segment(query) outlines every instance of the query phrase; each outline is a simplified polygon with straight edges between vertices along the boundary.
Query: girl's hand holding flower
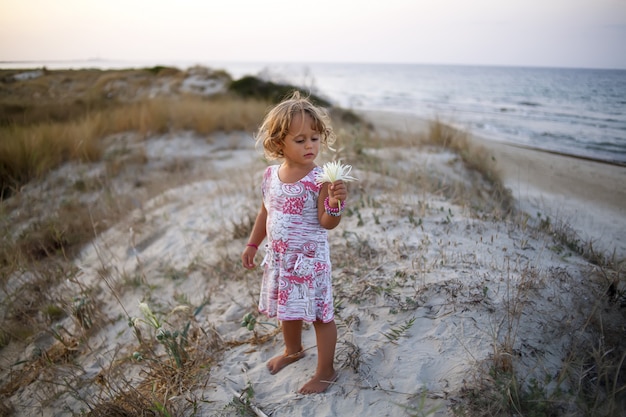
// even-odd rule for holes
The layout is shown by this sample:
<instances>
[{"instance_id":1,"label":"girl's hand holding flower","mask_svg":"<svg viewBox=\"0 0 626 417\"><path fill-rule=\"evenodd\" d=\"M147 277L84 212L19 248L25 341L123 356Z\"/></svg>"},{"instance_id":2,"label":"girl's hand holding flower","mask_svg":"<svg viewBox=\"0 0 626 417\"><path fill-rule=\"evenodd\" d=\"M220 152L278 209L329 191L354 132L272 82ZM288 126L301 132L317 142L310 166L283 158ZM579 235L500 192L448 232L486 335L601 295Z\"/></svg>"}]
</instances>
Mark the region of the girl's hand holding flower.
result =
<instances>
[{"instance_id":1,"label":"girl's hand holding flower","mask_svg":"<svg viewBox=\"0 0 626 417\"><path fill-rule=\"evenodd\" d=\"M335 161L333 162L327 162L322 168L323 170L321 174L317 176L316 181L320 185L327 182L331 183L329 187L329 205L332 207L336 203L341 212L341 202L347 198L347 189L344 182L347 182L357 180L357 178L349 175L352 168L352 165L342 165L340 161Z\"/></svg>"},{"instance_id":2,"label":"girl's hand holding flower","mask_svg":"<svg viewBox=\"0 0 626 417\"><path fill-rule=\"evenodd\" d=\"M328 188L329 194L329 205L332 207L336 207L341 208L341 202L346 200L347 196L347 188L343 180L338 180L331 183Z\"/></svg>"}]
</instances>

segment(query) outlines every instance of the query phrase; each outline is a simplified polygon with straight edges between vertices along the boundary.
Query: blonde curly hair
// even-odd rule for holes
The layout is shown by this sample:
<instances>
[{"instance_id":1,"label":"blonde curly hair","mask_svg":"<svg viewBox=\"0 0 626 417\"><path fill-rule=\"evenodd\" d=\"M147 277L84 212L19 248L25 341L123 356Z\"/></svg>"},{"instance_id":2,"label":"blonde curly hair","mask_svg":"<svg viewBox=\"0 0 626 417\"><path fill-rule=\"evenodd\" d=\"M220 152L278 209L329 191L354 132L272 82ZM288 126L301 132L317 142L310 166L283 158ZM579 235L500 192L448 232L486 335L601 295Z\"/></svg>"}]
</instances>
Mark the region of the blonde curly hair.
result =
<instances>
[{"instance_id":1,"label":"blonde curly hair","mask_svg":"<svg viewBox=\"0 0 626 417\"><path fill-rule=\"evenodd\" d=\"M302 97L299 91L294 91L290 96L271 109L267 114L264 119L255 138L257 146L262 145L265 157L269 160L279 159L283 157L283 152L284 140L288 132L292 121L295 115L309 115L313 121L314 130L320 133L320 143L324 146L331 149L331 145L335 142L336 137L327 112L323 108L315 106L307 97Z\"/></svg>"}]
</instances>

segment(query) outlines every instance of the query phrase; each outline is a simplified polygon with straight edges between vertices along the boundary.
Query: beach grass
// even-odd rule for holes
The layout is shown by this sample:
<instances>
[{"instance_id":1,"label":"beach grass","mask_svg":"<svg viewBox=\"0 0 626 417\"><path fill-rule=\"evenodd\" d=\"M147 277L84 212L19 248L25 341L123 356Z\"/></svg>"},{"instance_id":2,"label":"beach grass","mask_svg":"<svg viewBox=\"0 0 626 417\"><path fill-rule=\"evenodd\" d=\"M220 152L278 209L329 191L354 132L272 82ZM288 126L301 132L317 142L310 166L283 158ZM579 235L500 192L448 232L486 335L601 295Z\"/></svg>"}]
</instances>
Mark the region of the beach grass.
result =
<instances>
[{"instance_id":1,"label":"beach grass","mask_svg":"<svg viewBox=\"0 0 626 417\"><path fill-rule=\"evenodd\" d=\"M444 297L449 309L461 300L463 308L480 308L493 316L493 325L485 331L491 340L492 355L476 360L476 370L448 407L455 415L482 416L521 415L619 415L625 391L623 328L618 304L624 301L624 262L593 251L564 226L547 220L534 230L515 209L511 195L504 187L493 162L461 132L434 120L426 132L391 137L378 135L368 124L343 111L337 155L357 167L360 181L353 187L346 221L381 230L391 218L422 234L427 227L440 228L443 237L423 237L417 247L407 248L403 242L389 238L385 245L370 239L361 229L345 231L342 243L333 245L333 265L338 271L335 299L340 334L336 362L358 375L364 386L373 383L374 358L390 345L400 346L415 324L415 313L430 298ZM137 269L120 271L104 252L99 256L98 279L105 284L107 298L116 300L124 316L113 319L103 311L101 286L80 280L81 271L73 262L78 251L132 213L141 215L145 202L172 187L192 181L186 170L174 181L168 169L132 188L130 195L120 183L137 182L135 171L147 163L144 151L130 147L111 152L111 144L124 140L144 142L161 135L191 132L202 137L217 132L244 131L251 136L270 103L223 94L210 98L186 94L99 105L97 99L112 85L134 79L134 94L153 85L158 75L182 86L184 75L176 69L157 68L126 73L63 74L63 83L84 89L89 112L76 112L71 105L63 116L51 117L53 105L38 122L10 123L0 128L2 247L0 257L3 326L0 330L0 349L27 345L35 338L43 339L41 350L24 363L10 365L14 369L0 387L0 396L5 399L36 382L44 402L63 393L80 402L86 416L120 415L194 415L206 400L195 390L207 384L208 375L230 345L261 345L276 336L276 329L262 330L231 342L215 328L199 325L198 316L211 299L194 306L184 292L165 302L158 295L160 286L199 274L217 290L228 280L244 283L248 291L236 302L253 311L257 292L233 257L225 251L213 261L192 258L185 267L163 264L156 274L143 260L140 247L150 243L129 237L129 247L136 251ZM568 275L559 270L538 271L522 259L498 267L483 288L468 288L455 280L427 281L429 276L456 268L468 268L470 257L448 249L459 212L452 211L450 200L473 219L497 222L506 230L526 236L548 232L571 252L588 255L598 267L590 272L594 293L575 292L572 307L583 324L582 329L562 324L558 331L564 334L574 331L568 356L558 375L528 372L519 352L519 328L529 316L532 297L537 296L548 281L558 280L571 286ZM86 395L77 384L84 383L81 370L73 365L77 356L90 354L90 336L113 321L127 321L136 341L137 353L129 356L113 343L102 370L93 380L98 395ZM380 307L398 320L380 331L373 350L360 346L355 334L363 316L342 313L344 306L374 305L381 302ZM134 326L130 307L121 301L123 293L139 287L163 324L157 327ZM407 415L438 415L442 408L430 391L417 388L397 409ZM220 240L220 248L248 237L257 208L250 208L245 215L225 225L232 232ZM222 407L222 414L256 415L254 396L253 384ZM99 176L55 177L56 171L71 163L89 167L102 162L106 167ZM427 149L426 155L444 155L443 172L411 158L414 149ZM389 259L399 260L411 257L411 269L388 267ZM46 83L37 78L27 93L44 95ZM62 290L64 281L74 283L81 291L69 297ZM18 413L17 405L1 401L1 414ZM457 177L446 168L460 165L470 178ZM41 196L27 197L30 186L44 191ZM63 318L71 318L74 327L58 326ZM496 306L496 294L503 294L504 303ZM158 338L161 330L171 336Z\"/></svg>"},{"instance_id":2,"label":"beach grass","mask_svg":"<svg viewBox=\"0 0 626 417\"><path fill-rule=\"evenodd\" d=\"M103 139L110 135L126 132L137 132L144 137L169 132L184 131L194 131L201 135L217 131L252 131L268 107L266 102L227 97L209 101L194 97L185 98L170 98L148 99L133 103L126 103L118 107L88 114L75 121L44 123L27 126L11 126L0 128L0 187L2 195L9 196L22 186L34 179L43 177L51 170L64 163L72 161L87 162L100 160L104 153Z\"/></svg>"}]
</instances>

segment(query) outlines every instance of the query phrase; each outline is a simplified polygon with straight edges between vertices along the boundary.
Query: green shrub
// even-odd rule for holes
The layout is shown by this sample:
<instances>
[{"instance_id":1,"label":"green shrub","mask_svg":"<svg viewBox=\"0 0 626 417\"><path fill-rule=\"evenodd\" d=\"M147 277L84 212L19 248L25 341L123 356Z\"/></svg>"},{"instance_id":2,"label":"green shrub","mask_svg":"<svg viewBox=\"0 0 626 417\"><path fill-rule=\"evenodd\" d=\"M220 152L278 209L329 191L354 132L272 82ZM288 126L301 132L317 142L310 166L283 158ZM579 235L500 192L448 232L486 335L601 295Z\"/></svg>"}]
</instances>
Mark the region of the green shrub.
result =
<instances>
[{"instance_id":1,"label":"green shrub","mask_svg":"<svg viewBox=\"0 0 626 417\"><path fill-rule=\"evenodd\" d=\"M316 95L295 86L283 84L279 84L269 81L265 81L253 76L246 76L238 80L233 81L229 86L230 91L244 98L253 98L261 100L266 100L272 103L278 103L288 96L296 90L307 96L317 105L325 107L331 107L331 103L324 99Z\"/></svg>"}]
</instances>

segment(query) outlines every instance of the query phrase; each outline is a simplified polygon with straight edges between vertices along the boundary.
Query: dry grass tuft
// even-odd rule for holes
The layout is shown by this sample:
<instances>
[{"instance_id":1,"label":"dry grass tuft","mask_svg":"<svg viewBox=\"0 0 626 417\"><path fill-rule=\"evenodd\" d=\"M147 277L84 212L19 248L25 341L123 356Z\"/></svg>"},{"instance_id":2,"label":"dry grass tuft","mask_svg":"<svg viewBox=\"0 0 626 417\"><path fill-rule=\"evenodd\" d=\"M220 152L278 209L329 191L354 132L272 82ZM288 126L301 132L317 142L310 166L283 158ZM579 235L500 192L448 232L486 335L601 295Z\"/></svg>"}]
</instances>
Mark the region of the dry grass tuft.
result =
<instances>
[{"instance_id":1,"label":"dry grass tuft","mask_svg":"<svg viewBox=\"0 0 626 417\"><path fill-rule=\"evenodd\" d=\"M439 121L440 120L431 121L429 132L426 137L426 143L444 147L453 151L459 155L468 169L480 173L485 181L490 185L490 194L489 199L493 201L498 202L503 212L504 217L512 213L514 205L512 194L504 185L495 161L485 149L472 143L467 132L463 132Z\"/></svg>"},{"instance_id":2,"label":"dry grass tuft","mask_svg":"<svg viewBox=\"0 0 626 417\"><path fill-rule=\"evenodd\" d=\"M217 131L253 131L262 118L268 103L224 97L210 100L193 97L188 97L184 99L162 98L142 101L123 105L118 108L88 115L76 121L61 123L48 123L31 126L0 128L0 196L4 199L18 191L23 185L36 178L42 178L51 170L68 161L92 162L100 159L104 153L103 137L118 133L136 131L145 138L151 135L173 131L189 130L204 134Z\"/></svg>"},{"instance_id":3,"label":"dry grass tuft","mask_svg":"<svg viewBox=\"0 0 626 417\"><path fill-rule=\"evenodd\" d=\"M100 394L94 398L82 398L83 402L88 405L90 411L85 415L94 417L103 416L143 416L149 409L156 415L186 415L191 412L200 400L192 394L193 390L206 384L207 378L211 363L219 360L220 353L223 349L215 338L207 340L211 337L195 326L190 333L190 343L194 346L188 349L188 358L181 368L165 359L155 356L155 352L151 351L139 361L123 361L98 376L98 382L103 388ZM128 378L127 371L138 366L142 377L139 383ZM178 401L178 397L184 397L187 401Z\"/></svg>"}]
</instances>

